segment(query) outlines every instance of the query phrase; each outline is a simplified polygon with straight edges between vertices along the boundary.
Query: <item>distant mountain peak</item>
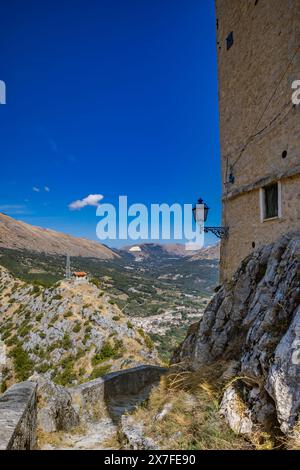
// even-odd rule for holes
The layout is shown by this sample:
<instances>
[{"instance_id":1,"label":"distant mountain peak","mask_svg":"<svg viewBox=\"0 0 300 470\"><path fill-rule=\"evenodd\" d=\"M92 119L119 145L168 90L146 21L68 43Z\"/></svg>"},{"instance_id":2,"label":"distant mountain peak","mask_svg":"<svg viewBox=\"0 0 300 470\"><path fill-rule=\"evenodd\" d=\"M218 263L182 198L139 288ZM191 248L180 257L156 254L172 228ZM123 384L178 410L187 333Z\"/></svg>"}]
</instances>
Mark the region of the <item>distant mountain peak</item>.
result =
<instances>
[{"instance_id":1,"label":"distant mountain peak","mask_svg":"<svg viewBox=\"0 0 300 470\"><path fill-rule=\"evenodd\" d=\"M52 230L34 226L14 219L0 212L0 247L19 250L26 250L41 253L53 254L88 257L103 259L110 259L120 257L116 252L98 242L76 237Z\"/></svg>"},{"instance_id":2,"label":"distant mountain peak","mask_svg":"<svg viewBox=\"0 0 300 470\"><path fill-rule=\"evenodd\" d=\"M143 257L146 258L148 257L162 255L170 257L183 257L188 258L192 260L205 259L220 259L220 244L218 243L208 246L196 251L190 251L186 250L184 244L176 243L157 243L149 242L140 244L122 247L120 251L122 253L126 252L130 254L139 258Z\"/></svg>"}]
</instances>

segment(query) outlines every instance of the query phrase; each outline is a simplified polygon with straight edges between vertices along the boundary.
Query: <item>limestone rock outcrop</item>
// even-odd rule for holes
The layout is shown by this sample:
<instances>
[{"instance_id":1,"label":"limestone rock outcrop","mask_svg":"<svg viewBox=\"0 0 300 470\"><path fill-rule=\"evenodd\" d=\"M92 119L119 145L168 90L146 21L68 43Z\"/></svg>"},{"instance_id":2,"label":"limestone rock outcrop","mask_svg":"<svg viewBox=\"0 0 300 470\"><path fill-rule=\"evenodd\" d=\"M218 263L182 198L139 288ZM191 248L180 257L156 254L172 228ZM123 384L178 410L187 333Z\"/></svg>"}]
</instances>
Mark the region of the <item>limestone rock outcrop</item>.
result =
<instances>
[{"instance_id":1,"label":"limestone rock outcrop","mask_svg":"<svg viewBox=\"0 0 300 470\"><path fill-rule=\"evenodd\" d=\"M36 382L38 386L37 399L37 426L38 430L48 433L59 431L68 431L79 425L79 417L74 408L72 402L72 398L69 392L64 387L55 384L51 381L38 374L36 374L30 378L30 380Z\"/></svg>"},{"instance_id":2,"label":"limestone rock outcrop","mask_svg":"<svg viewBox=\"0 0 300 470\"><path fill-rule=\"evenodd\" d=\"M212 366L221 360L226 364L236 360L235 375L240 378L236 390L250 412L252 423L262 424L267 427L275 423L286 434L290 433L298 421L300 408L300 234L284 235L274 244L266 246L256 251L243 261L234 276L220 288L207 308L202 319L190 329L186 338L174 355L173 362L187 362L194 371L208 365ZM225 401L223 405L223 415L228 414Z\"/></svg>"},{"instance_id":3,"label":"limestone rock outcrop","mask_svg":"<svg viewBox=\"0 0 300 470\"><path fill-rule=\"evenodd\" d=\"M121 421L121 431L123 436L126 441L125 448L136 450L159 450L157 444L151 439L145 436L144 437L142 423L137 423L131 416L123 415Z\"/></svg>"}]
</instances>

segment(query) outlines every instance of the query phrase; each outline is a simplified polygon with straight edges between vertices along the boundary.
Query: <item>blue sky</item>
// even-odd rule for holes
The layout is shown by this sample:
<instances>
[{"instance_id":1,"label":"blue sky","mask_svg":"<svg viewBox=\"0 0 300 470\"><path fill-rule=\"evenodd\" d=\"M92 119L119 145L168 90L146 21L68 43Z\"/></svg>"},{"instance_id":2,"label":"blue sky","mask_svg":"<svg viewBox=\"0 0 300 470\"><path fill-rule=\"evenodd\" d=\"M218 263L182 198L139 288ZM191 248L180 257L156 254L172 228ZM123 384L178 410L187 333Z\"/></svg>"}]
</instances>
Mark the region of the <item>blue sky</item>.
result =
<instances>
[{"instance_id":1,"label":"blue sky","mask_svg":"<svg viewBox=\"0 0 300 470\"><path fill-rule=\"evenodd\" d=\"M220 158L218 120L215 20L213 0L111 0L25 1L12 0L1 5L0 53L1 57L0 79L7 83L7 105L0 105L0 121L1 127L0 150L1 159L0 210L20 220L76 235L95 239L96 216L94 207L86 207L78 211L69 211L68 204L91 194L104 194L103 202L116 203L119 195L128 195L128 203L193 203L201 195L211 207L209 225L220 225ZM207 242L215 242L216 238L208 237Z\"/></svg>"}]
</instances>

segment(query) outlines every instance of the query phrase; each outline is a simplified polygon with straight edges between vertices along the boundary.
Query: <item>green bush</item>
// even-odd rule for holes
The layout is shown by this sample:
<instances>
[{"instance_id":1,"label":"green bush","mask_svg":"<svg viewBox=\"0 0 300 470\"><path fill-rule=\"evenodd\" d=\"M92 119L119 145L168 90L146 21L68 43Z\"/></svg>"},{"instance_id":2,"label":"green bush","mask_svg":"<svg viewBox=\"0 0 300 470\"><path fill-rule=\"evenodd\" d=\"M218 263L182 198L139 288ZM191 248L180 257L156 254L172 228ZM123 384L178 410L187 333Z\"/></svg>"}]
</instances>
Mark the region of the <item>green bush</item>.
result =
<instances>
[{"instance_id":1,"label":"green bush","mask_svg":"<svg viewBox=\"0 0 300 470\"><path fill-rule=\"evenodd\" d=\"M35 295L39 295L40 291L40 287L38 285L34 285L31 291L31 294Z\"/></svg>"},{"instance_id":2,"label":"green bush","mask_svg":"<svg viewBox=\"0 0 300 470\"><path fill-rule=\"evenodd\" d=\"M9 330L5 331L4 333L2 333L1 337L2 335L2 340L4 341L8 339L11 335L11 331Z\"/></svg>"},{"instance_id":3,"label":"green bush","mask_svg":"<svg viewBox=\"0 0 300 470\"><path fill-rule=\"evenodd\" d=\"M45 373L49 370L50 366L46 363L41 365L37 367L36 366L36 371L39 373Z\"/></svg>"},{"instance_id":4,"label":"green bush","mask_svg":"<svg viewBox=\"0 0 300 470\"><path fill-rule=\"evenodd\" d=\"M123 348L123 342L120 340L115 340L114 345L112 345L110 341L106 341L103 345L100 352L95 354L93 358L92 359L92 365L94 366L109 359L114 359L119 358Z\"/></svg>"},{"instance_id":5,"label":"green bush","mask_svg":"<svg viewBox=\"0 0 300 470\"><path fill-rule=\"evenodd\" d=\"M106 374L111 370L111 366L109 365L104 365L106 366L101 366L94 368L90 377L90 379L95 379L101 377Z\"/></svg>"},{"instance_id":6,"label":"green bush","mask_svg":"<svg viewBox=\"0 0 300 470\"><path fill-rule=\"evenodd\" d=\"M133 325L132 322L128 321L127 322L127 326L129 329L133 329Z\"/></svg>"},{"instance_id":7,"label":"green bush","mask_svg":"<svg viewBox=\"0 0 300 470\"><path fill-rule=\"evenodd\" d=\"M20 335L18 336L24 337L28 335L31 330L32 326L31 324L27 324L23 326L19 329L18 334Z\"/></svg>"},{"instance_id":8,"label":"green bush","mask_svg":"<svg viewBox=\"0 0 300 470\"><path fill-rule=\"evenodd\" d=\"M33 362L31 361L27 352L23 350L23 349L20 343L18 342L14 348L10 353L9 355L13 360L14 367L17 379L20 381L24 381L25 380L31 375L33 366Z\"/></svg>"},{"instance_id":9,"label":"green bush","mask_svg":"<svg viewBox=\"0 0 300 470\"><path fill-rule=\"evenodd\" d=\"M67 350L72 347L72 342L68 333L65 333L61 344L62 348Z\"/></svg>"},{"instance_id":10,"label":"green bush","mask_svg":"<svg viewBox=\"0 0 300 470\"><path fill-rule=\"evenodd\" d=\"M63 318L67 318L72 316L72 314L73 316L72 311L68 310L70 311L65 312L63 316L65 317Z\"/></svg>"},{"instance_id":11,"label":"green bush","mask_svg":"<svg viewBox=\"0 0 300 470\"><path fill-rule=\"evenodd\" d=\"M61 294L55 294L57 295L53 296L52 300L61 300L63 298Z\"/></svg>"},{"instance_id":12,"label":"green bush","mask_svg":"<svg viewBox=\"0 0 300 470\"><path fill-rule=\"evenodd\" d=\"M12 346L17 343L18 339L17 341L17 337L15 334L14 336L9 338L6 342L6 344L8 347Z\"/></svg>"},{"instance_id":13,"label":"green bush","mask_svg":"<svg viewBox=\"0 0 300 470\"><path fill-rule=\"evenodd\" d=\"M100 280L97 278L93 277L90 282L94 284L97 288L100 288L101 286Z\"/></svg>"},{"instance_id":14,"label":"green bush","mask_svg":"<svg viewBox=\"0 0 300 470\"><path fill-rule=\"evenodd\" d=\"M118 321L122 318L120 316L116 315L115 314L112 318L113 321Z\"/></svg>"},{"instance_id":15,"label":"green bush","mask_svg":"<svg viewBox=\"0 0 300 470\"><path fill-rule=\"evenodd\" d=\"M73 332L75 333L79 333L81 331L81 327L80 323L77 323L73 328Z\"/></svg>"},{"instance_id":16,"label":"green bush","mask_svg":"<svg viewBox=\"0 0 300 470\"><path fill-rule=\"evenodd\" d=\"M146 334L142 328L140 328L137 330L139 334L143 337L145 345L146 345L148 349L152 350L154 347L154 343L150 337Z\"/></svg>"},{"instance_id":17,"label":"green bush","mask_svg":"<svg viewBox=\"0 0 300 470\"><path fill-rule=\"evenodd\" d=\"M21 303L15 312L16 314L20 314L25 308L26 307L22 304Z\"/></svg>"}]
</instances>

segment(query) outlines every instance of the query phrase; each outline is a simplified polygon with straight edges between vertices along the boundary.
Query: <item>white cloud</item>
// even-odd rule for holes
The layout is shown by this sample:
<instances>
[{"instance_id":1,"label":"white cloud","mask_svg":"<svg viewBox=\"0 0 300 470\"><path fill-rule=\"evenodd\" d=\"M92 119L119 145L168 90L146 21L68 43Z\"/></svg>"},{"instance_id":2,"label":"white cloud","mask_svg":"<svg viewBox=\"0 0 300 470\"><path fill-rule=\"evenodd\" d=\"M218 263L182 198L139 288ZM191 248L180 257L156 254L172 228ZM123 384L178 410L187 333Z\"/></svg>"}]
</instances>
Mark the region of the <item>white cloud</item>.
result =
<instances>
[{"instance_id":1,"label":"white cloud","mask_svg":"<svg viewBox=\"0 0 300 470\"><path fill-rule=\"evenodd\" d=\"M45 186L44 189L47 193L48 192L50 191L50 188L47 186Z\"/></svg>"},{"instance_id":2,"label":"white cloud","mask_svg":"<svg viewBox=\"0 0 300 470\"><path fill-rule=\"evenodd\" d=\"M69 204L69 209L72 210L79 210L87 206L92 206L97 207L104 196L100 194L92 194L80 200L73 201L73 202Z\"/></svg>"},{"instance_id":3,"label":"white cloud","mask_svg":"<svg viewBox=\"0 0 300 470\"><path fill-rule=\"evenodd\" d=\"M34 192L40 192L40 189L39 188L34 186L32 189Z\"/></svg>"}]
</instances>

